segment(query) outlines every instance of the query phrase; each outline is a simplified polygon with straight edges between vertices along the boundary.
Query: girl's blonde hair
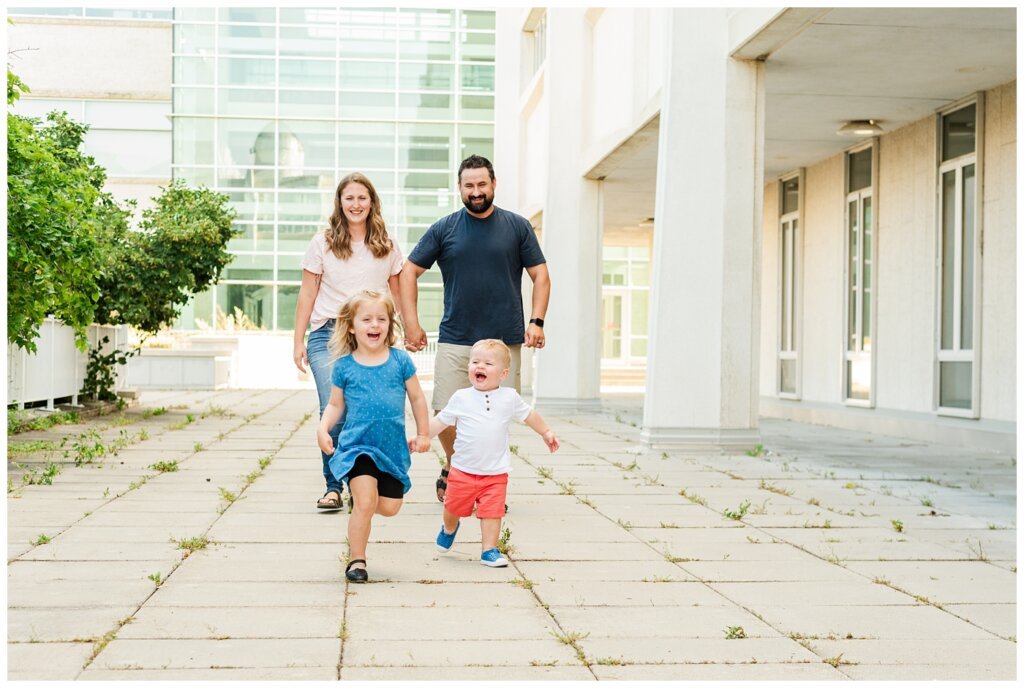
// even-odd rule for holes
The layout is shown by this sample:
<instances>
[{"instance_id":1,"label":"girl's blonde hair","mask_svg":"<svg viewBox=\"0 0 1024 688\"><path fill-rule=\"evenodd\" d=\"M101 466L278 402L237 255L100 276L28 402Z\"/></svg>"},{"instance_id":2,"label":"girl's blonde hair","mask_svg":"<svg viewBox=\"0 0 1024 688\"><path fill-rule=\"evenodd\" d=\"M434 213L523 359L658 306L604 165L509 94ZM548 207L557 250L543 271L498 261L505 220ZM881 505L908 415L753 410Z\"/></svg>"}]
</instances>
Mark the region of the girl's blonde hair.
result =
<instances>
[{"instance_id":1,"label":"girl's blonde hair","mask_svg":"<svg viewBox=\"0 0 1024 688\"><path fill-rule=\"evenodd\" d=\"M355 335L351 330L360 307L367 303L376 302L384 304L389 318L389 325L385 340L388 347L393 347L399 335L399 327L396 317L396 307L393 300L388 294L370 290L362 290L351 297L343 304L336 319L333 332L328 345L329 350L332 356L339 357L350 354L357 349L357 343Z\"/></svg>"},{"instance_id":2,"label":"girl's blonde hair","mask_svg":"<svg viewBox=\"0 0 1024 688\"><path fill-rule=\"evenodd\" d=\"M334 199L334 208L329 220L329 225L325 232L326 241L334 255L343 260L348 260L352 255L352 241L348 229L348 223L342 208L342 197L345 187L352 183L362 184L367 190L371 201L369 214L367 218L367 229L365 244L375 258L385 258L392 249L392 242L389 236L382 216L380 200L375 188L368 178L363 173L355 172L343 178L337 186Z\"/></svg>"}]
</instances>

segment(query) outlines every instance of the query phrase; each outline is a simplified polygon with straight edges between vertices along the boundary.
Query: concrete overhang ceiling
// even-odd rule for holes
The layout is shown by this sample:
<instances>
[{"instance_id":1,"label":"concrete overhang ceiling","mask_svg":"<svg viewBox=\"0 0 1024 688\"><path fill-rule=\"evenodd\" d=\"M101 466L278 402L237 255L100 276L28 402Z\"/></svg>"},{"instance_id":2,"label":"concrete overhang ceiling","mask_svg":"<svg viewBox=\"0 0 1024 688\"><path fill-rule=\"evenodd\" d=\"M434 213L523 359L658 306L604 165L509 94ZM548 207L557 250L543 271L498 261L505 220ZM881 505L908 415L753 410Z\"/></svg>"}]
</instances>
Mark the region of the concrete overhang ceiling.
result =
<instances>
[{"instance_id":1,"label":"concrete overhang ceiling","mask_svg":"<svg viewBox=\"0 0 1024 688\"><path fill-rule=\"evenodd\" d=\"M888 134L972 93L991 88L1016 79L1016 8L850 8L823 10L804 8L785 12L814 13L808 21L769 53L766 63L765 181L802 166L809 165L835 154L859 140L835 135L845 121L874 118Z\"/></svg>"}]
</instances>

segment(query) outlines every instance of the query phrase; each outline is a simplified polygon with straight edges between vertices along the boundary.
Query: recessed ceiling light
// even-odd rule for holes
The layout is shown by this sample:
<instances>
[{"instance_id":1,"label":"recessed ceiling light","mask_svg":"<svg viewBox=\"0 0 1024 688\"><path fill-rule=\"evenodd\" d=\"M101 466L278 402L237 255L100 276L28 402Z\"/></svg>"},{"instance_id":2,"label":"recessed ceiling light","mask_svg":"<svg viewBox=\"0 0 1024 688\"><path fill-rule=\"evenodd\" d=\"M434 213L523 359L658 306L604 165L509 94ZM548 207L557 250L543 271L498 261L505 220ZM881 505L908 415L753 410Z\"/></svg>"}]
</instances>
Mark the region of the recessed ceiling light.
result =
<instances>
[{"instance_id":1,"label":"recessed ceiling light","mask_svg":"<svg viewBox=\"0 0 1024 688\"><path fill-rule=\"evenodd\" d=\"M883 128L877 124L875 120L854 120L846 123L836 131L837 135L844 136L873 136L883 134Z\"/></svg>"}]
</instances>

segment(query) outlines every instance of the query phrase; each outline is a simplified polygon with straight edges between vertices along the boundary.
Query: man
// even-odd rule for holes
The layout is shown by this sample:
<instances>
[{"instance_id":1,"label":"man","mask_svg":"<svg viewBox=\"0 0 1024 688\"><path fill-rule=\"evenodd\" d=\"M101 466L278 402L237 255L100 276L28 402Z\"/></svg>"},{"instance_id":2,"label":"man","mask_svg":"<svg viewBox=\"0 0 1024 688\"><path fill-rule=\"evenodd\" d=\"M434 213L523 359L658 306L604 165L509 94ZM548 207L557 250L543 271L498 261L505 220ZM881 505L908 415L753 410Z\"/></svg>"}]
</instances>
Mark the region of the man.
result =
<instances>
[{"instance_id":1,"label":"man","mask_svg":"<svg viewBox=\"0 0 1024 688\"><path fill-rule=\"evenodd\" d=\"M421 351L426 345L426 335L418 320L416 280L437 261L441 269L444 293L444 308L435 363L432 405L435 414L442 410L456 390L470 386L468 375L469 354L473 344L482 339L500 339L510 348L512 355L510 373L502 385L520 390L521 346L543 348L545 344L543 326L550 293L550 283L546 262L529 222L521 216L493 205L496 186L493 165L485 158L473 154L461 162L458 172L459 191L465 208L434 222L408 257L400 275L400 296L406 348L411 351ZM438 500L443 501L456 435L454 426L439 434L447 461L436 484ZM521 278L524 268L533 282L532 310L525 332L521 290Z\"/></svg>"}]
</instances>

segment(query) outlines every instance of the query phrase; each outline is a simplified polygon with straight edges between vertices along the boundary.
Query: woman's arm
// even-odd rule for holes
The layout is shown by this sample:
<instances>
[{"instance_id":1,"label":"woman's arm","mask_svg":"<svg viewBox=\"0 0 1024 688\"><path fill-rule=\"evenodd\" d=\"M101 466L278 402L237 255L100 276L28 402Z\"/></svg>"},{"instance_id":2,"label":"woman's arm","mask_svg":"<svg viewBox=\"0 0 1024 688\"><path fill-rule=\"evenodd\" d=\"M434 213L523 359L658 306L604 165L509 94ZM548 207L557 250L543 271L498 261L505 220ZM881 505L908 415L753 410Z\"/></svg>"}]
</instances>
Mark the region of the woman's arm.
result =
<instances>
[{"instance_id":1,"label":"woman's arm","mask_svg":"<svg viewBox=\"0 0 1024 688\"><path fill-rule=\"evenodd\" d=\"M317 431L317 439L320 450L327 454L332 454L335 449L330 434L330 430L342 416L344 409L344 391L336 385L332 385L330 399L322 415Z\"/></svg>"},{"instance_id":2,"label":"woman's arm","mask_svg":"<svg viewBox=\"0 0 1024 688\"><path fill-rule=\"evenodd\" d=\"M302 280L297 301L293 337L293 359L299 371L305 373L308 362L305 341L305 334L319 289L320 280L322 276L303 269Z\"/></svg>"}]
</instances>

